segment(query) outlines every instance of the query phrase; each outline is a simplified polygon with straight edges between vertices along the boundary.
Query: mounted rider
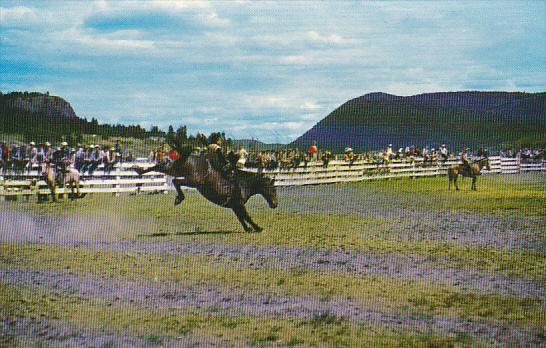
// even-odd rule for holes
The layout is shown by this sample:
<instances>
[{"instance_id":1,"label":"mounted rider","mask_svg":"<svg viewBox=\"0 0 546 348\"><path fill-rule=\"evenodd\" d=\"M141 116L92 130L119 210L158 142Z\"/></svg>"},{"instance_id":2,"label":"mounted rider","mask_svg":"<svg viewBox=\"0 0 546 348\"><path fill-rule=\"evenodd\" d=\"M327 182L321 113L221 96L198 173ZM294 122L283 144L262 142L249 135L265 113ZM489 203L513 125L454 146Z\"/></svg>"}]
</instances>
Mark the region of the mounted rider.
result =
<instances>
[{"instance_id":1,"label":"mounted rider","mask_svg":"<svg viewBox=\"0 0 546 348\"><path fill-rule=\"evenodd\" d=\"M234 179L235 168L236 162L228 161L224 155L222 147L223 144L221 134L215 134L211 140L210 145L208 140L204 134L198 132L197 137L198 141L206 148L208 158L210 163L212 167L218 171L224 178L230 181Z\"/></svg>"},{"instance_id":2,"label":"mounted rider","mask_svg":"<svg viewBox=\"0 0 546 348\"><path fill-rule=\"evenodd\" d=\"M472 173L472 167L471 169L469 154L468 155L469 148L467 147L463 147L463 152L462 150L460 158L463 164L463 171L464 171L470 174Z\"/></svg>"}]
</instances>

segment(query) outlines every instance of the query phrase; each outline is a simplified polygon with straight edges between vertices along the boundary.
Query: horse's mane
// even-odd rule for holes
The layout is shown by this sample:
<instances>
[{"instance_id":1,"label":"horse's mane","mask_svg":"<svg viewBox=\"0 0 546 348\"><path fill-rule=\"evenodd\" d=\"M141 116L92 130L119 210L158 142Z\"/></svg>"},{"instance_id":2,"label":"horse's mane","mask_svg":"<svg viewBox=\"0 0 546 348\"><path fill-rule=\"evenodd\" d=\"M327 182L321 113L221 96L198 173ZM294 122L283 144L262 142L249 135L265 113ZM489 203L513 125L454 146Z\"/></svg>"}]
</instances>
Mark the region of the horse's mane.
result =
<instances>
[{"instance_id":1,"label":"horse's mane","mask_svg":"<svg viewBox=\"0 0 546 348\"><path fill-rule=\"evenodd\" d=\"M238 178L245 179L261 184L266 184L271 178L265 175L264 174L251 172L238 169L236 169L236 175Z\"/></svg>"}]
</instances>

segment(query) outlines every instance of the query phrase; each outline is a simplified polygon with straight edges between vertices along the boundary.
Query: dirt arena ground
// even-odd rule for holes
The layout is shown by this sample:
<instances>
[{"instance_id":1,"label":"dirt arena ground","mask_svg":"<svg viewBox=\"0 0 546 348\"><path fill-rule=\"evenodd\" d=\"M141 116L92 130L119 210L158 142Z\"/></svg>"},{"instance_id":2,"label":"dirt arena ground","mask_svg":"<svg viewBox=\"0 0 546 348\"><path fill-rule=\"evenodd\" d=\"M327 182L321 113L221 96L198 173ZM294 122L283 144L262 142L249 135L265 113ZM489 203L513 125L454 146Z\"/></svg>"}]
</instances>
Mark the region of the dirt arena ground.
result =
<instances>
[{"instance_id":1,"label":"dirt arena ground","mask_svg":"<svg viewBox=\"0 0 546 348\"><path fill-rule=\"evenodd\" d=\"M180 207L173 207L174 194L124 196L96 195L49 205L18 201L0 203L0 345L44 346L204 346L305 346L312 345L349 346L381 345L412 346L461 345L540 346L546 344L546 295L545 291L546 247L546 178L545 174L489 175L478 180L478 192L469 191L470 180L463 181L461 192L447 192L447 178L427 178L278 189L279 207L271 211L261 197L253 197L247 206L252 218L266 229L260 233L244 233L232 212L213 205L191 190Z\"/></svg>"}]
</instances>

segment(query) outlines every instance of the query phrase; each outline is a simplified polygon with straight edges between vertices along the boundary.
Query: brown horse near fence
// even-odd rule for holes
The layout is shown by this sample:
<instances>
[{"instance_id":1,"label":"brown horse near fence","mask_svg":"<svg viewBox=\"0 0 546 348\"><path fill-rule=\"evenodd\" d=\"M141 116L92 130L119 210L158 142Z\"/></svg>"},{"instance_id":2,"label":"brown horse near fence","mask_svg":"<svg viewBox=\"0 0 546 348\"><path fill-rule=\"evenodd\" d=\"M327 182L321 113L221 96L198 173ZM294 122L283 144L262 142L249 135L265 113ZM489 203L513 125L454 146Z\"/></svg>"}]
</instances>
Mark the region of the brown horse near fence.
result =
<instances>
[{"instance_id":1,"label":"brown horse near fence","mask_svg":"<svg viewBox=\"0 0 546 348\"><path fill-rule=\"evenodd\" d=\"M206 199L220 206L232 209L246 232L253 230L258 232L264 230L252 220L244 206L251 196L258 194L263 196L271 208L277 208L277 198L274 180L260 174L244 172L237 170L233 178L228 178L210 163L214 160L210 155L191 155L191 148L174 145L175 150L180 154L180 158L168 163L161 163L146 169L135 167L134 169L139 175L154 171L163 173L174 177L172 182L177 192L177 196L175 200L175 205L180 204L185 198L180 186L196 188Z\"/></svg>"},{"instance_id":2,"label":"brown horse near fence","mask_svg":"<svg viewBox=\"0 0 546 348\"><path fill-rule=\"evenodd\" d=\"M485 157L474 162L470 164L470 168L466 167L463 165L457 165L451 166L448 170L448 180L449 178L448 190L450 190L452 181L457 191L459 188L457 184L457 179L460 174L464 177L471 177L472 179L471 189L477 192L476 186L477 176L481 175L481 170L485 167L489 172L490 168L489 159Z\"/></svg>"}]
</instances>

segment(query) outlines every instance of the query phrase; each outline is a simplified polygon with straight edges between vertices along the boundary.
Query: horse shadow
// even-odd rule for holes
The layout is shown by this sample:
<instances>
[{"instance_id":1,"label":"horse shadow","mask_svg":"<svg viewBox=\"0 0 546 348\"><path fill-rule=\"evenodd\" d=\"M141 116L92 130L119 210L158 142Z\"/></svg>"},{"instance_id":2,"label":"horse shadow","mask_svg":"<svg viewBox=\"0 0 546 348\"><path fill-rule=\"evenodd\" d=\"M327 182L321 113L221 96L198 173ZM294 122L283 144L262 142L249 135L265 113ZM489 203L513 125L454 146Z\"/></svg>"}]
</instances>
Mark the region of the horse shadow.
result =
<instances>
[{"instance_id":1,"label":"horse shadow","mask_svg":"<svg viewBox=\"0 0 546 348\"><path fill-rule=\"evenodd\" d=\"M199 231L177 232L159 232L148 234L141 234L137 235L138 237L147 238L167 237L170 236L179 236L184 237L204 235L224 235L241 234L249 232L239 231L215 230L210 231Z\"/></svg>"}]
</instances>

